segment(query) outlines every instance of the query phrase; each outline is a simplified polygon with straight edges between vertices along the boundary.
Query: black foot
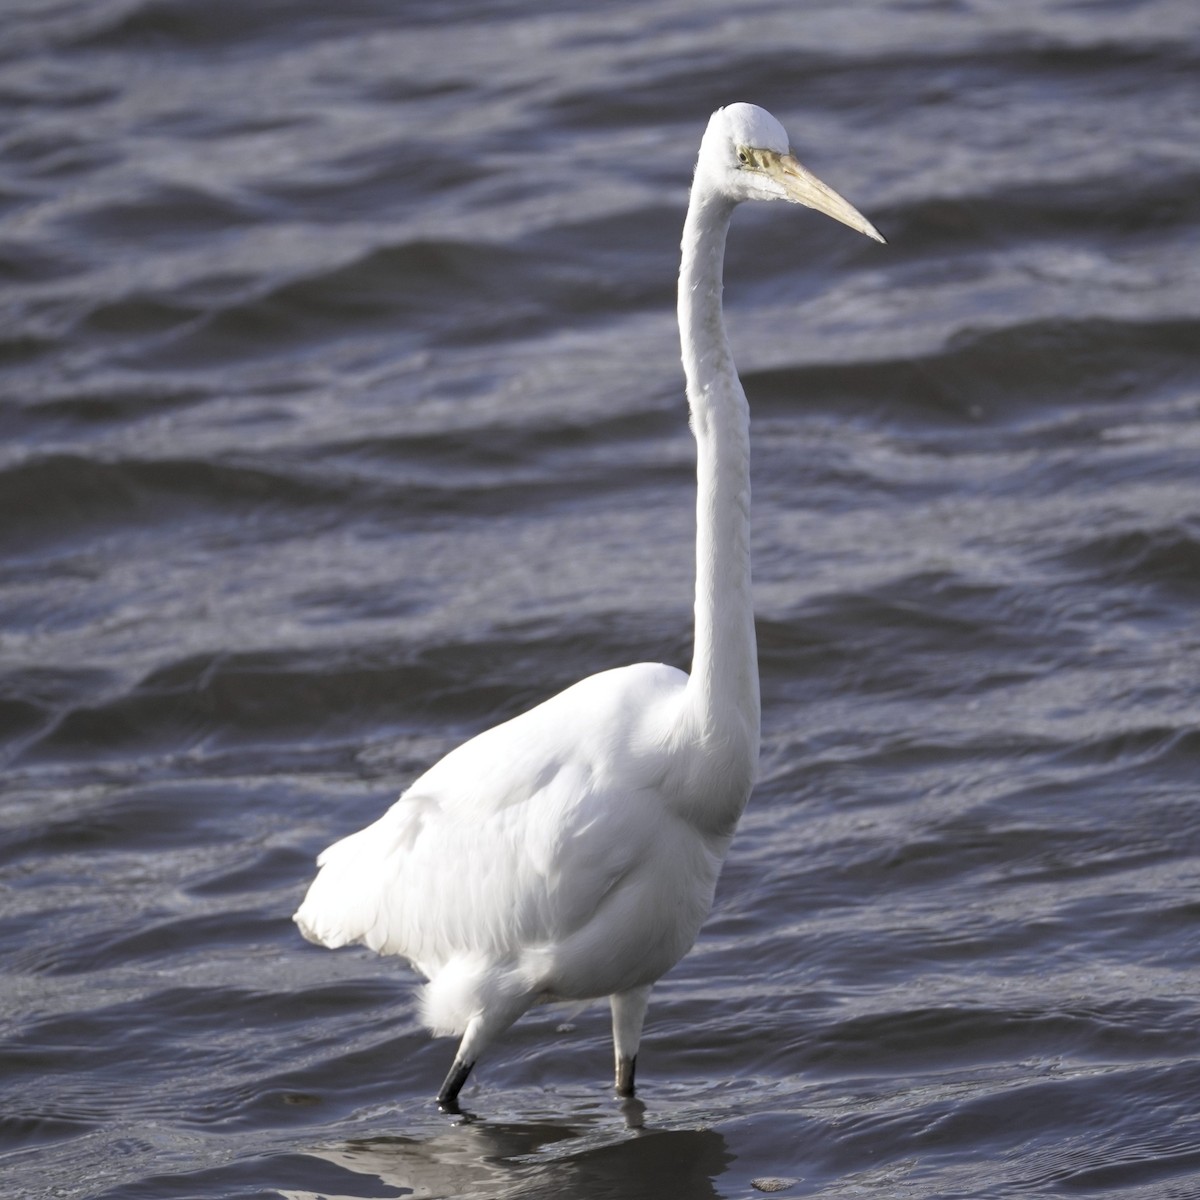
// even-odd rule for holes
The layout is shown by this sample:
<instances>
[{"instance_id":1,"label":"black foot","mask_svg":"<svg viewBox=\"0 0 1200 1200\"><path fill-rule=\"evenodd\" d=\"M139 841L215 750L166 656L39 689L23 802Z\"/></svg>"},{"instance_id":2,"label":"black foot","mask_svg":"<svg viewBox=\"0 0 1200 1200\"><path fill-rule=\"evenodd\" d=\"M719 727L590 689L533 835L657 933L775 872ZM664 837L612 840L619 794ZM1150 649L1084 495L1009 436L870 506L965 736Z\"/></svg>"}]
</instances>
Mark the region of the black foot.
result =
<instances>
[{"instance_id":1,"label":"black foot","mask_svg":"<svg viewBox=\"0 0 1200 1200\"><path fill-rule=\"evenodd\" d=\"M437 1104L443 1111L456 1114L460 1112L457 1098L475 1063L465 1063L456 1058L437 1096Z\"/></svg>"},{"instance_id":2,"label":"black foot","mask_svg":"<svg viewBox=\"0 0 1200 1200\"><path fill-rule=\"evenodd\" d=\"M617 1094L624 1097L632 1097L635 1092L634 1081L636 1062L636 1055L631 1057L619 1059L617 1063L615 1086Z\"/></svg>"}]
</instances>

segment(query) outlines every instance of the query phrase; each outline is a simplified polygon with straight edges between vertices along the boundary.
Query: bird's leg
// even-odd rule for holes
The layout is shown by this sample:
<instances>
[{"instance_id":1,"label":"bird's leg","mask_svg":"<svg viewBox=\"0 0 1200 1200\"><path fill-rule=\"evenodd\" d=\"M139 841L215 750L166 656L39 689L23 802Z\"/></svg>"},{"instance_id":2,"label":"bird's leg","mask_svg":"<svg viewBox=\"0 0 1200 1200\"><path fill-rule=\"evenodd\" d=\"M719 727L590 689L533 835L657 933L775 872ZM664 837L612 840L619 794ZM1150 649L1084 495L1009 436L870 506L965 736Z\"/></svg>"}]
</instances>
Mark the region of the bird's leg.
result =
<instances>
[{"instance_id":1,"label":"bird's leg","mask_svg":"<svg viewBox=\"0 0 1200 1200\"><path fill-rule=\"evenodd\" d=\"M437 1096L437 1104L443 1111L454 1113L459 1111L457 1098L473 1067L475 1062L465 1062L456 1056L451 1068L445 1079Z\"/></svg>"},{"instance_id":2,"label":"bird's leg","mask_svg":"<svg viewBox=\"0 0 1200 1200\"><path fill-rule=\"evenodd\" d=\"M445 1112L458 1112L457 1097L485 1047L506 1030L533 1002L538 993L525 989L513 989L506 993L499 987L493 986L487 1004L468 1021L451 1068L437 1096L437 1103Z\"/></svg>"},{"instance_id":3,"label":"bird's leg","mask_svg":"<svg viewBox=\"0 0 1200 1200\"><path fill-rule=\"evenodd\" d=\"M635 1083L636 1055L629 1057L616 1056L615 1090L621 1097L632 1097L635 1093Z\"/></svg>"},{"instance_id":4,"label":"bird's leg","mask_svg":"<svg viewBox=\"0 0 1200 1200\"><path fill-rule=\"evenodd\" d=\"M650 992L650 985L610 996L612 1013L615 1066L615 1089L620 1096L632 1096L634 1092L634 1078L637 1053Z\"/></svg>"}]
</instances>

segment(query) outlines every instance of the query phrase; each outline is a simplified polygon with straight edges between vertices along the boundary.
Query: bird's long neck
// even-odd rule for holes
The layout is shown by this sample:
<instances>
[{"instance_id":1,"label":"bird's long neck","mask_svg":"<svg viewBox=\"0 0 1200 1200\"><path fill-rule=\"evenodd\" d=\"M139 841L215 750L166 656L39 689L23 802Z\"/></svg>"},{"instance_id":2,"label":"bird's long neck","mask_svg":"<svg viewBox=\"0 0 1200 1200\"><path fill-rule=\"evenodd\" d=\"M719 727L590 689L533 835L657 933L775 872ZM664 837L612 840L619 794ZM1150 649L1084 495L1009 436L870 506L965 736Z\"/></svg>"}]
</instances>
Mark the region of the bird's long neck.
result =
<instances>
[{"instance_id":1,"label":"bird's long neck","mask_svg":"<svg viewBox=\"0 0 1200 1200\"><path fill-rule=\"evenodd\" d=\"M751 777L757 763L760 711L759 684L751 582L750 533L749 412L725 332L722 311L724 245L734 204L705 187L699 177L693 187L683 236L678 311L691 423L698 447L697 550L694 659L688 687L691 711L702 738L734 754Z\"/></svg>"}]
</instances>

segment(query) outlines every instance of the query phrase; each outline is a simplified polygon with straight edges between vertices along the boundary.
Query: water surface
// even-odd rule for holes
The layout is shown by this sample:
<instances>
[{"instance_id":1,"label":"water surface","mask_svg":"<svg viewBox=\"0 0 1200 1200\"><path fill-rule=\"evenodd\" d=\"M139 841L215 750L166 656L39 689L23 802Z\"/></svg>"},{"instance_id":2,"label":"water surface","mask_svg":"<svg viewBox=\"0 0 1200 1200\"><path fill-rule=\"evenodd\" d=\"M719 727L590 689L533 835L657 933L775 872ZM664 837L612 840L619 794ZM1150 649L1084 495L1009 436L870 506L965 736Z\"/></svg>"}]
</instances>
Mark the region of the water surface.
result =
<instances>
[{"instance_id":1,"label":"water surface","mask_svg":"<svg viewBox=\"0 0 1200 1200\"><path fill-rule=\"evenodd\" d=\"M581 3L28 0L8 5L0 54L0 685L0 1171L10 1197L746 1197L775 1179L787 1196L1188 1198L1200 1195L1200 699L1200 284L1200 44L1191 3ZM694 476L672 307L689 170L709 111L734 99L762 102L786 123L802 159L876 221L887 248L782 206L739 212L730 239L726 295L730 329L754 416L754 547L764 707L763 772L696 950L657 987L639 1063L640 1103L613 1100L606 1010L531 1012L479 1068L456 1121L429 1103L453 1052L415 1022L412 978L399 964L306 946L289 921L322 846L376 817L418 772L462 739L592 671L641 659L689 662Z\"/></svg>"}]
</instances>

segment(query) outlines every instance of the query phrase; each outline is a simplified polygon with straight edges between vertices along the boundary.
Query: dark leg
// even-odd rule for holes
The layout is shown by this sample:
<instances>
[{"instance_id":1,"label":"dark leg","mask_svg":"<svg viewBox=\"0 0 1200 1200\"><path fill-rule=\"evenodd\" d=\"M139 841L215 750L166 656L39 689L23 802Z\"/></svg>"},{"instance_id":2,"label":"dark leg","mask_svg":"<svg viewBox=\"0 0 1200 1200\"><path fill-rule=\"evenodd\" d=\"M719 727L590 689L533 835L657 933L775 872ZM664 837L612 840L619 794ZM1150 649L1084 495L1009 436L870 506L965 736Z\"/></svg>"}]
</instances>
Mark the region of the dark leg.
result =
<instances>
[{"instance_id":1,"label":"dark leg","mask_svg":"<svg viewBox=\"0 0 1200 1200\"><path fill-rule=\"evenodd\" d=\"M649 985L611 996L611 1000L615 1065L615 1087L618 1094L624 1097L634 1096L635 1066L650 989Z\"/></svg>"},{"instance_id":2,"label":"dark leg","mask_svg":"<svg viewBox=\"0 0 1200 1200\"><path fill-rule=\"evenodd\" d=\"M437 1103L445 1112L458 1113L457 1097L480 1056L487 1046L535 1002L540 989L523 990L514 984L512 977L494 973L489 978L486 973L468 984L477 991L486 985L492 989L486 1010L477 1011L467 1022L451 1068L437 1096ZM454 986L463 986L460 979Z\"/></svg>"},{"instance_id":3,"label":"dark leg","mask_svg":"<svg viewBox=\"0 0 1200 1200\"><path fill-rule=\"evenodd\" d=\"M473 1067L474 1062L465 1062L456 1058L437 1096L437 1102L440 1108L444 1111L455 1113L459 1111L457 1098Z\"/></svg>"},{"instance_id":4,"label":"dark leg","mask_svg":"<svg viewBox=\"0 0 1200 1200\"><path fill-rule=\"evenodd\" d=\"M636 1055L618 1058L615 1082L615 1087L618 1095L625 1097L633 1096L635 1092L634 1081L636 1062Z\"/></svg>"}]
</instances>

